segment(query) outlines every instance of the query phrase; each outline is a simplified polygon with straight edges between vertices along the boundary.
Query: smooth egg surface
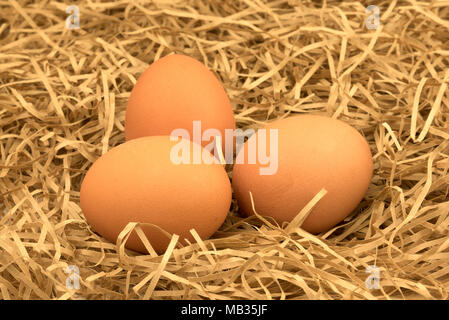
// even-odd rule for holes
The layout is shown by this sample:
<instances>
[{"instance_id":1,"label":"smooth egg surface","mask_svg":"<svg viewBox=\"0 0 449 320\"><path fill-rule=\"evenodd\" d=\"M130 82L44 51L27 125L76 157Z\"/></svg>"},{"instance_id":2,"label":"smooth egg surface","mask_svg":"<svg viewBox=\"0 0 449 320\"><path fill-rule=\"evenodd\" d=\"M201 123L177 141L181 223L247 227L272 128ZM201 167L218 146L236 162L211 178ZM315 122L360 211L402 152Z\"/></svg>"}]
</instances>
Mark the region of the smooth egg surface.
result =
<instances>
[{"instance_id":1,"label":"smooth egg surface","mask_svg":"<svg viewBox=\"0 0 449 320\"><path fill-rule=\"evenodd\" d=\"M215 233L224 221L230 207L232 193L228 176L221 164L202 161L194 163L194 152L203 152L210 160L214 157L199 145L187 140L172 141L169 136L152 136L131 140L111 149L97 160L89 169L82 183L80 194L81 207L87 221L95 231L108 240L115 243L120 232L130 222L150 223L158 226L169 233L179 235L181 240L185 239L194 240L189 231L194 228L202 239L206 239ZM170 239L155 226L141 226L153 248L160 254L166 249ZM126 243L127 248L144 253L147 253L143 244L134 230ZM180 163L176 158L179 154L179 141L183 141L188 150L186 161Z\"/></svg>"},{"instance_id":2,"label":"smooth egg surface","mask_svg":"<svg viewBox=\"0 0 449 320\"><path fill-rule=\"evenodd\" d=\"M271 159L277 158L277 171L273 174L260 175L260 168L266 166L258 160L252 165L247 159L242 163L235 163L232 175L232 184L240 212L246 216L254 214L250 196L251 191L256 212L261 215L273 217L278 223L290 222L323 187L328 193L317 203L301 226L306 232L317 233L326 231L339 223L355 209L366 194L373 172L373 161L369 146L364 137L353 127L342 121L323 116L311 115L299 115L276 121L265 127L267 139L267 147L262 150L267 155L270 149L269 130L274 128L278 135L277 157L273 154ZM248 144L260 139L260 129L243 146L240 152L248 153Z\"/></svg>"},{"instance_id":3,"label":"smooth egg surface","mask_svg":"<svg viewBox=\"0 0 449 320\"><path fill-rule=\"evenodd\" d=\"M188 56L177 54L173 54L164 57L151 64L138 79L132 91L127 105L125 121L125 137L129 140L144 136L159 135L170 135L174 129L185 129L190 136L184 138L192 140L198 138L197 142L205 146L213 142L213 137L204 137L204 141L201 141L204 132L208 129L215 130L211 136L219 134L225 139L225 129L235 130L234 115L230 101L222 85L216 76L201 62ZM201 126L198 136L194 129L194 121Z\"/></svg>"}]
</instances>

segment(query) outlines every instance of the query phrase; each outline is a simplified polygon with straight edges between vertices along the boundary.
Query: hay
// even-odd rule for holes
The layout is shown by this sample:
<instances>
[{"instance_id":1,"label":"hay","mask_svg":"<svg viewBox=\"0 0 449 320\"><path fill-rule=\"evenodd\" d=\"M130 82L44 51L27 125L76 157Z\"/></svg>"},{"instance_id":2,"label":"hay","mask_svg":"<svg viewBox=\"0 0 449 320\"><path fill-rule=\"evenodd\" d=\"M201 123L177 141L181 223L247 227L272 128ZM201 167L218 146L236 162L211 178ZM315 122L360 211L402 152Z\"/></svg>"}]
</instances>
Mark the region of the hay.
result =
<instances>
[{"instance_id":1,"label":"hay","mask_svg":"<svg viewBox=\"0 0 449 320\"><path fill-rule=\"evenodd\" d=\"M449 8L444 1L399 1L362 3L358 2L282 0L276 1L247 0L235 1L156 1L145 3L125 0L112 2L79 1L81 30L65 28L66 5L59 2L0 0L0 298L5 299L417 299L447 299L449 287L449 174L449 41ZM239 218L235 201L225 223L212 239L203 242L195 235L197 242L181 248L174 239L165 255L139 255L124 249L122 241L133 230L139 230L139 224L130 224L117 243L109 243L93 232L85 220L79 205L80 184L85 173L95 159L112 147L124 142L124 118L127 99L138 76L153 61L172 52L183 53L203 61L222 81L233 104L238 128L260 127L267 122L298 113L321 113L344 120L362 132L369 142L375 160L375 172L367 194L357 210L336 228L317 236L306 233L294 225L284 230L265 217ZM379 29L367 30L365 6L378 4L381 16ZM379 289L367 287L370 265L379 267ZM79 289L67 286L69 267L79 270Z\"/></svg>"}]
</instances>

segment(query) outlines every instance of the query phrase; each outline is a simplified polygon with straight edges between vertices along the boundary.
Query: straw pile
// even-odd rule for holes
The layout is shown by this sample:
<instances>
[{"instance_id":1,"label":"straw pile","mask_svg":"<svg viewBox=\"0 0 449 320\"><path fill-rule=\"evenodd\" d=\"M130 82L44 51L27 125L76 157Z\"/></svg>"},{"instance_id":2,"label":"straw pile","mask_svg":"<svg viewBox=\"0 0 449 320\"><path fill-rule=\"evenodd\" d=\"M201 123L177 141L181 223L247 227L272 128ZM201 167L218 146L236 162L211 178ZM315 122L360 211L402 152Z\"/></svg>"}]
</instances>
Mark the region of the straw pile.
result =
<instances>
[{"instance_id":1,"label":"straw pile","mask_svg":"<svg viewBox=\"0 0 449 320\"><path fill-rule=\"evenodd\" d=\"M0 299L444 299L448 299L449 285L449 140L449 7L446 1L385 1L361 2L278 0L190 1L79 1L80 29L68 29L66 7L71 3L9 0L0 3ZM369 141L375 164L374 177L365 198L356 211L337 227L316 237L296 228L284 229L261 217L239 218L235 201L225 223L212 239L182 247L173 245L163 256L137 254L124 249L122 240L139 225L130 224L117 244L108 242L89 229L79 205L80 184L88 168L102 153L124 141L124 119L127 100L137 78L151 62L172 52L186 54L203 62L221 79L232 102L238 128L258 128L275 119L298 113L323 113L347 122L358 129ZM368 29L366 6L378 4L380 20L378 29ZM79 270L79 289L74 278ZM376 270L379 276L378 288L375 281Z\"/></svg>"}]
</instances>

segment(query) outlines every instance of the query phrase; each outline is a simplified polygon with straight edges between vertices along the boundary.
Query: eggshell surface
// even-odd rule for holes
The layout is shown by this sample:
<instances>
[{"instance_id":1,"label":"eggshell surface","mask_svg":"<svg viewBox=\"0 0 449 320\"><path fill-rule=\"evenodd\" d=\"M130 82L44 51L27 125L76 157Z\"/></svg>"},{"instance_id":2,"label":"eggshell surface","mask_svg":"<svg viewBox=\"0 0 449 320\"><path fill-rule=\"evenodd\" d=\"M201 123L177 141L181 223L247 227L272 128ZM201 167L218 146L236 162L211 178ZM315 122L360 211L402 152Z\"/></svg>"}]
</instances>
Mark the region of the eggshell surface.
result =
<instances>
[{"instance_id":1,"label":"eggshell surface","mask_svg":"<svg viewBox=\"0 0 449 320\"><path fill-rule=\"evenodd\" d=\"M318 233L328 230L339 223L356 208L366 193L373 173L373 162L368 143L362 135L354 128L342 121L322 116L310 115L300 115L276 121L265 127L267 138L266 154L269 154L269 129L276 129L278 135L277 158L277 171L270 175L260 175L260 168L264 166L259 160L252 165L246 160L242 163L236 163L233 170L232 183L240 212L246 216L254 214L249 192L252 193L255 209L258 214L272 217L279 223L290 222L317 193L323 188L327 190L327 194L317 203L301 226L305 230L312 233ZM248 145L252 139L259 139L260 130L245 143L240 152L248 153Z\"/></svg>"},{"instance_id":2,"label":"eggshell surface","mask_svg":"<svg viewBox=\"0 0 449 320\"><path fill-rule=\"evenodd\" d=\"M202 133L208 129L215 129L225 138L225 129L235 129L235 122L231 103L222 85L215 75L203 64L195 59L184 55L174 54L164 57L151 64L140 76L131 93L127 106L125 122L125 135L127 140L144 136L159 135L170 135L174 129L186 129L190 135L189 139L194 140L193 121L200 121L201 125L200 137L198 142L205 146L213 141L213 137L201 142Z\"/></svg>"},{"instance_id":3,"label":"eggshell surface","mask_svg":"<svg viewBox=\"0 0 449 320\"><path fill-rule=\"evenodd\" d=\"M171 141L169 136L152 136L132 140L111 149L97 160L89 169L82 183L80 194L81 207L88 222L94 230L108 240L115 243L120 232L129 222L152 223L170 233L179 235L181 240L185 238L195 242L189 230L194 228L202 239L208 239L221 225L225 219L231 203L231 186L226 172L222 166L216 163L209 164L193 162L176 164L173 160L173 148L180 141ZM166 249L170 239L154 226L141 226L154 249L160 253ZM126 248L145 253L146 249L134 230L126 243ZM190 149L189 156L192 161L194 152L205 151L201 146L185 139Z\"/></svg>"}]
</instances>

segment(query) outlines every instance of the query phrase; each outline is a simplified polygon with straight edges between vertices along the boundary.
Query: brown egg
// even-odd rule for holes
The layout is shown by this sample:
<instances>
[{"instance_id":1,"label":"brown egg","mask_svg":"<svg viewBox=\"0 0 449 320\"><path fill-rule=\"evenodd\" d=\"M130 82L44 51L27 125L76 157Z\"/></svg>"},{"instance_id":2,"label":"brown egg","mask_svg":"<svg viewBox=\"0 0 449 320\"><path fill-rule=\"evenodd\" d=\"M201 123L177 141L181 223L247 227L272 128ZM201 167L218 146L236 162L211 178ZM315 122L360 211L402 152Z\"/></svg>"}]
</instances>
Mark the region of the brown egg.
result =
<instances>
[{"instance_id":1,"label":"brown egg","mask_svg":"<svg viewBox=\"0 0 449 320\"><path fill-rule=\"evenodd\" d=\"M144 136L159 135L170 135L174 129L185 129L189 136L184 138L194 140L204 146L213 143L213 137L203 136L204 132L209 129L214 130L224 139L225 135L225 129L235 130L235 122L231 103L221 83L207 67L197 60L184 55L174 54L159 59L148 67L139 78L132 91L127 106L125 124L125 135L127 140Z\"/></svg>"},{"instance_id":2,"label":"brown egg","mask_svg":"<svg viewBox=\"0 0 449 320\"><path fill-rule=\"evenodd\" d=\"M273 217L280 224L291 221L316 194L324 187L328 193L318 202L302 225L303 230L313 233L325 232L340 222L353 211L364 197L371 180L373 169L373 162L368 143L358 131L343 121L321 116L309 115L300 115L276 121L265 127L267 139L267 147L257 144L257 151L271 156L271 170L262 174L263 168L267 169L268 161L263 162L258 158L252 165L248 160L248 145L257 141L263 141L260 130L247 141L239 153L243 163L236 163L232 175L232 183L240 212L247 216L254 213L249 192L252 193L256 212L261 215ZM275 137L276 131L279 137L270 141L269 137ZM277 149L274 145L277 140ZM272 165L277 160L276 165Z\"/></svg>"},{"instance_id":3,"label":"brown egg","mask_svg":"<svg viewBox=\"0 0 449 320\"><path fill-rule=\"evenodd\" d=\"M224 221L230 206L232 193L230 183L226 172L220 164L212 163L213 157L199 145L187 140L173 141L167 136L153 136L131 140L112 149L97 160L88 171L83 181L81 189L81 207L88 223L101 235L108 240L115 243L120 232L130 222L138 222L155 224L170 233L179 235L181 240L185 238L195 242L189 231L193 227L202 239L206 239L216 232ZM170 239L154 227L144 225L143 229L154 249L160 253L165 250ZM126 247L141 252L146 252L145 247L134 230L127 242ZM205 160L195 163L194 155L201 152Z\"/></svg>"}]
</instances>

